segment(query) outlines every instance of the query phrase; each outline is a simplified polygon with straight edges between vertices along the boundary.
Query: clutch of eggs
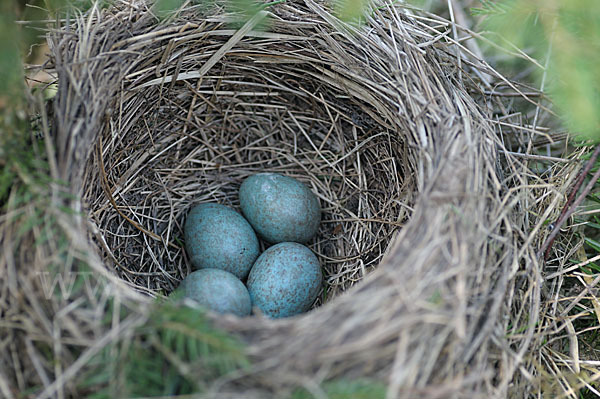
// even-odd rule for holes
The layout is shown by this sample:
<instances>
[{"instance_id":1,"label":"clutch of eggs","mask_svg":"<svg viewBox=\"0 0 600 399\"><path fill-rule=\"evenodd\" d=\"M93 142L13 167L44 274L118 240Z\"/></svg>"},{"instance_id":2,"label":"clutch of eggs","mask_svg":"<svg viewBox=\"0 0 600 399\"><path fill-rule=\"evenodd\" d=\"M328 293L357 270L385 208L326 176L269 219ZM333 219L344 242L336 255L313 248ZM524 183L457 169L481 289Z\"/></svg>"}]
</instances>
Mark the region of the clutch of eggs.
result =
<instances>
[{"instance_id":1,"label":"clutch of eggs","mask_svg":"<svg viewBox=\"0 0 600 399\"><path fill-rule=\"evenodd\" d=\"M192 208L187 217L184 228L186 250L193 268L197 270L184 279L177 290L179 296L184 296L217 313L232 313L239 316L247 316L252 305L269 317L274 318L293 316L308 310L318 294L322 281L322 274L318 259L309 248L302 245L314 237L319 227L321 211L318 199L307 186L293 178L273 173L260 173L247 178L240 187L239 198L244 217L230 207L214 203L203 203ZM268 243L275 244L259 255L259 246L257 234ZM247 278L247 287L242 283Z\"/></svg>"}]
</instances>

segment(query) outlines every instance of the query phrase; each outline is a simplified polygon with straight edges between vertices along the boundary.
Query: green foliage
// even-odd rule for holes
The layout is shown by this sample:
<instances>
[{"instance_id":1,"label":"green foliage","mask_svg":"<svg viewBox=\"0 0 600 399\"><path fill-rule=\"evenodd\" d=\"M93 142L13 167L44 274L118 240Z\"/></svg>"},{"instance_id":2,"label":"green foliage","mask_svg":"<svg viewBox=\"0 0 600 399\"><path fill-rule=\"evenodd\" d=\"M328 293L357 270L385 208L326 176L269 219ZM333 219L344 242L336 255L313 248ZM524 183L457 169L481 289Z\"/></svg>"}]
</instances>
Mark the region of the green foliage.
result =
<instances>
[{"instance_id":1,"label":"green foliage","mask_svg":"<svg viewBox=\"0 0 600 399\"><path fill-rule=\"evenodd\" d=\"M224 2L226 11L230 13L234 16L234 20L229 22L231 29L239 29L260 11L265 9L274 4L285 2L285 0L277 0L273 2L265 3L258 0L227 0ZM162 20L167 20L171 15L176 14L179 9L185 5L189 7L191 5L206 10L215 7L221 0L191 0L191 3L184 0L156 0L153 9L157 16ZM266 30L269 25L269 18L264 18L255 25L253 30Z\"/></svg>"},{"instance_id":2,"label":"green foliage","mask_svg":"<svg viewBox=\"0 0 600 399\"><path fill-rule=\"evenodd\" d=\"M13 22L15 17L9 10L0 10L0 71L2 71L2 79L0 79L0 100L9 104L22 97L23 89L23 72L18 44L18 40L14 39L18 36L18 32ZM7 8L1 6L0 8Z\"/></svg>"},{"instance_id":3,"label":"green foliage","mask_svg":"<svg viewBox=\"0 0 600 399\"><path fill-rule=\"evenodd\" d=\"M240 16L240 20L236 23L232 23L234 28L238 28L253 17L256 13L273 5L285 2L287 0L278 0L267 2L256 0L227 0L225 2L227 11L232 12ZM364 19L368 0L332 0L337 17L346 22L354 24L360 24ZM156 0L154 10L160 18L166 18L185 4L187 0ZM191 4L197 6L202 6L207 9L213 6L219 0L192 0ZM264 30L268 28L268 20L263 20L255 29L260 30Z\"/></svg>"},{"instance_id":4,"label":"green foliage","mask_svg":"<svg viewBox=\"0 0 600 399\"><path fill-rule=\"evenodd\" d=\"M27 145L29 122L26 112L26 95L25 77L22 60L27 56L31 45L40 41L38 32L32 29L25 30L14 22L18 19L38 19L47 18L45 13L35 8L30 8L25 11L18 7L16 0L1 0L0 5L0 69L2 76L0 80L0 210L7 199L8 191L12 186L11 181L18 179L18 173L26 173L30 166L24 166L25 171L15 167L14 161L24 155L25 159L23 163L29 165L32 158L30 145Z\"/></svg>"},{"instance_id":5,"label":"green foliage","mask_svg":"<svg viewBox=\"0 0 600 399\"><path fill-rule=\"evenodd\" d=\"M230 11L238 13L242 16L244 22L248 20L253 16L259 11L264 8L261 3L254 0L229 0L227 4Z\"/></svg>"},{"instance_id":6,"label":"green foliage","mask_svg":"<svg viewBox=\"0 0 600 399\"><path fill-rule=\"evenodd\" d=\"M341 379L324 383L321 388L329 399L384 399L386 396L386 386L380 382L366 379L350 380ZM311 392L305 389L298 389L291 395L290 399L314 399L315 397Z\"/></svg>"},{"instance_id":7,"label":"green foliage","mask_svg":"<svg viewBox=\"0 0 600 399\"><path fill-rule=\"evenodd\" d=\"M481 7L477 7L471 8L471 13L474 15L484 15L488 16L493 15L503 15L511 11L511 6L508 2L504 1L486 0L480 0L481 4Z\"/></svg>"},{"instance_id":8,"label":"green foliage","mask_svg":"<svg viewBox=\"0 0 600 399\"><path fill-rule=\"evenodd\" d=\"M80 381L78 388L90 392L87 397L99 399L118 397L126 397L131 398L190 394L204 391L214 379L236 370L249 367L249 362L245 355L243 346L239 341L220 330L213 327L200 310L177 305L170 301L156 303L147 322L135 330L132 336L112 346L106 348L89 363L89 370Z\"/></svg>"},{"instance_id":9,"label":"green foliage","mask_svg":"<svg viewBox=\"0 0 600 399\"><path fill-rule=\"evenodd\" d=\"M506 0L502 1L483 1L481 8L472 9L474 13L487 15L486 28L497 33L512 46L523 49L541 63L549 56L547 69L539 71L538 75L540 79L546 74L546 89L550 94L568 128L582 139L590 139L596 142L600 141L600 53L600 2L596 0L571 0L567 1L529 0Z\"/></svg>"},{"instance_id":10,"label":"green foliage","mask_svg":"<svg viewBox=\"0 0 600 399\"><path fill-rule=\"evenodd\" d=\"M6 112L9 108L13 111L24 99L24 74L22 62L29 54L30 46L44 42L39 30L45 26L34 21L46 20L49 16L44 8L50 11L52 16L56 10L62 9L68 5L67 0L31 0L27 2L32 7L24 7L16 0L1 0L0 5L0 71L2 71L2 79L0 79L0 109ZM15 128L9 122L6 115L0 117L0 126L4 125L5 129ZM80 8L86 3L92 4L92 0L75 0L71 3ZM20 26L14 22L18 20L30 21L26 26Z\"/></svg>"},{"instance_id":11,"label":"green foliage","mask_svg":"<svg viewBox=\"0 0 600 399\"><path fill-rule=\"evenodd\" d=\"M160 18L165 18L175 10L179 9L185 2L185 0L157 0L154 6L154 10Z\"/></svg>"},{"instance_id":12,"label":"green foliage","mask_svg":"<svg viewBox=\"0 0 600 399\"><path fill-rule=\"evenodd\" d=\"M15 98L15 103L0 112L0 131L4 131L0 136L0 152L2 152L0 159L0 211L6 211L11 193L11 207L16 208L30 204L35 201L39 201L40 213L48 201L48 184L51 180L48 175L49 174L47 162L40 153L40 145L44 142L32 142L26 134L28 127L23 103L19 104ZM22 210L16 210L12 217L20 217ZM29 223L35 223L32 219Z\"/></svg>"},{"instance_id":13,"label":"green foliage","mask_svg":"<svg viewBox=\"0 0 600 399\"><path fill-rule=\"evenodd\" d=\"M109 6L114 1L110 0L43 0L45 9L48 10L51 16L66 17L75 10L79 12L85 12L93 7L104 8ZM30 20L36 20L36 18L27 18Z\"/></svg>"},{"instance_id":14,"label":"green foliage","mask_svg":"<svg viewBox=\"0 0 600 399\"><path fill-rule=\"evenodd\" d=\"M362 23L364 15L366 11L367 4L367 0L337 0L335 3L335 9L337 17L343 21L348 22L354 24L358 24Z\"/></svg>"}]
</instances>

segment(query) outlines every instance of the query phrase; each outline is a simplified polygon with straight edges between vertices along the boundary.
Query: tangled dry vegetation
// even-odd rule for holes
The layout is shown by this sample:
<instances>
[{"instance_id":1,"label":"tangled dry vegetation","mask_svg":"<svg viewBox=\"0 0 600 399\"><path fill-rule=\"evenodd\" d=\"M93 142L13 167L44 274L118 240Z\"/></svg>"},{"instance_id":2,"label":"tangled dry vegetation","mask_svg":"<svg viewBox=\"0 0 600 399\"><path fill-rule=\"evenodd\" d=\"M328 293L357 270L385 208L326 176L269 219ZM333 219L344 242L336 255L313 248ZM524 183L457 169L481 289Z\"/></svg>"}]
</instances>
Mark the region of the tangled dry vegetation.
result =
<instances>
[{"instance_id":1,"label":"tangled dry vegetation","mask_svg":"<svg viewBox=\"0 0 600 399\"><path fill-rule=\"evenodd\" d=\"M303 179L319 197L325 212L321 229L311 246L323 264L326 283L314 310L302 316L284 320L213 318L215 324L244 341L251 368L225 375L206 388L207 397L280 397L299 386L322 398L321 382L337 378L369 377L385 382L388 398L464 398L521 396L557 389L538 361L549 358L541 349L548 333L549 304L558 288L548 286L536 252L546 234L546 222L557 217L565 190L580 164L513 153L532 149L531 139L554 140L551 132L530 126L527 116L514 111L511 97L533 105L539 92L528 96L455 39L473 32L434 16L384 2L373 4L363 27L341 24L322 2L307 0L274 4L237 26L233 15L189 5L161 22L146 2L120 3L107 9L95 8L49 34L53 70L60 82L47 139L50 175L56 180L49 187L45 222L55 230L32 228L23 235L14 218L4 215L0 224L4 251L1 259L0 389L8 397L33 389L38 398L80 396L88 392L78 381L97 366L92 362L105 347L126 348L137 330L152 320L153 297L169 293L190 270L180 238L186 211L196 202L215 201L238 207L237 188L246 175L260 171L275 171ZM47 295L41 275L86 272L86 284L107 286L109 290L75 290L69 295ZM179 358L173 367L191 379L202 379L203 368L192 368ZM8 202L8 214L35 212L36 207ZM541 163L551 166L544 175L531 170ZM164 346L145 342L164 356Z\"/></svg>"}]
</instances>

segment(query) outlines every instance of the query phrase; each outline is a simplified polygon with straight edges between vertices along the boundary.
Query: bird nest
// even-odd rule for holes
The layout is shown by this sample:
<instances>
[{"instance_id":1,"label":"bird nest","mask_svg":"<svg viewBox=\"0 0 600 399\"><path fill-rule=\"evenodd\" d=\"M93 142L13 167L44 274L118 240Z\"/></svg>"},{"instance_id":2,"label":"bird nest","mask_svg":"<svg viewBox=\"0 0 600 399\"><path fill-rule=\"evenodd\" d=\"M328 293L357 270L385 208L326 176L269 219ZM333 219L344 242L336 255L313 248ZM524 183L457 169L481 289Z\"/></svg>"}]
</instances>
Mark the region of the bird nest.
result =
<instances>
[{"instance_id":1,"label":"bird nest","mask_svg":"<svg viewBox=\"0 0 600 399\"><path fill-rule=\"evenodd\" d=\"M76 196L68 205L77 212L63 224L89 265L140 313L149 306L148 296L168 295L191 270L181 239L186 212L196 203L216 202L239 208L237 192L245 177L258 172L276 172L297 178L307 184L320 200L324 215L317 237L308 244L320 259L324 275L323 291L310 313L287 319L214 317L216 325L243 339L255 368L218 389L229 390L260 386L259 398L294 384L310 384L337 377L372 377L386 381L389 397L475 397L506 394L518 364L511 350L526 347L535 323L525 325L525 334L509 339L501 333L529 316L513 309L538 305L533 294L513 295L516 284L525 293L535 277L516 278L518 270L533 256L521 231L525 214L517 211L525 197L515 188L514 160L497 155L502 142L491 120L500 98L482 94L480 77L511 85L439 29L451 26L443 20L420 16L386 2L372 4L362 25L346 25L334 17L325 3L306 0L276 3L240 23L234 15L188 6L160 20L146 2L92 9L73 24L50 34L50 48L60 83L54 110L53 141L57 156L56 172ZM62 306L82 306L88 299Z\"/></svg>"}]
</instances>

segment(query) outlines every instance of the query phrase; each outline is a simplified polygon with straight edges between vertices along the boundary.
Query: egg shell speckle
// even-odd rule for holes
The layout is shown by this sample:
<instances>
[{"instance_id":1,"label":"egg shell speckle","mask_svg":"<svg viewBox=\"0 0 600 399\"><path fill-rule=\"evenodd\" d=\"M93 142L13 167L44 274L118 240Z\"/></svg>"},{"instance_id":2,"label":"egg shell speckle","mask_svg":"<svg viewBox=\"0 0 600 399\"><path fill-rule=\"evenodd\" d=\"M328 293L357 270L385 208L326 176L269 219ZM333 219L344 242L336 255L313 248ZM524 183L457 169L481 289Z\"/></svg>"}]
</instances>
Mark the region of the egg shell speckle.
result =
<instances>
[{"instance_id":1,"label":"egg shell speckle","mask_svg":"<svg viewBox=\"0 0 600 399\"><path fill-rule=\"evenodd\" d=\"M269 243L292 242L305 243L314 237L318 230L321 217L321 210L319 202L316 196L306 185L291 177L272 173L260 173L248 177L241 185L239 194L240 204L243 214L258 234Z\"/></svg>"},{"instance_id":2,"label":"egg shell speckle","mask_svg":"<svg viewBox=\"0 0 600 399\"><path fill-rule=\"evenodd\" d=\"M240 279L246 278L254 262L259 254L259 244L258 239L252 227L241 214L226 206L214 203L203 203L192 208L187 217L184 228L185 244L192 266L196 269L212 268L224 270L233 274Z\"/></svg>"},{"instance_id":3,"label":"egg shell speckle","mask_svg":"<svg viewBox=\"0 0 600 399\"><path fill-rule=\"evenodd\" d=\"M318 259L310 249L300 244L291 242L285 242L274 245L262 253L255 263L248 278L247 285L253 306L257 306L264 314L272 318L278 318L296 315L308 310L318 295L322 281L322 272Z\"/></svg>"},{"instance_id":4,"label":"egg shell speckle","mask_svg":"<svg viewBox=\"0 0 600 399\"><path fill-rule=\"evenodd\" d=\"M242 317L251 314L251 300L247 289L244 285L237 277L230 273L219 269L202 269L192 273L185 278L174 293L177 298L183 297L192 299L202 306L215 312L224 314L229 313Z\"/></svg>"}]
</instances>

